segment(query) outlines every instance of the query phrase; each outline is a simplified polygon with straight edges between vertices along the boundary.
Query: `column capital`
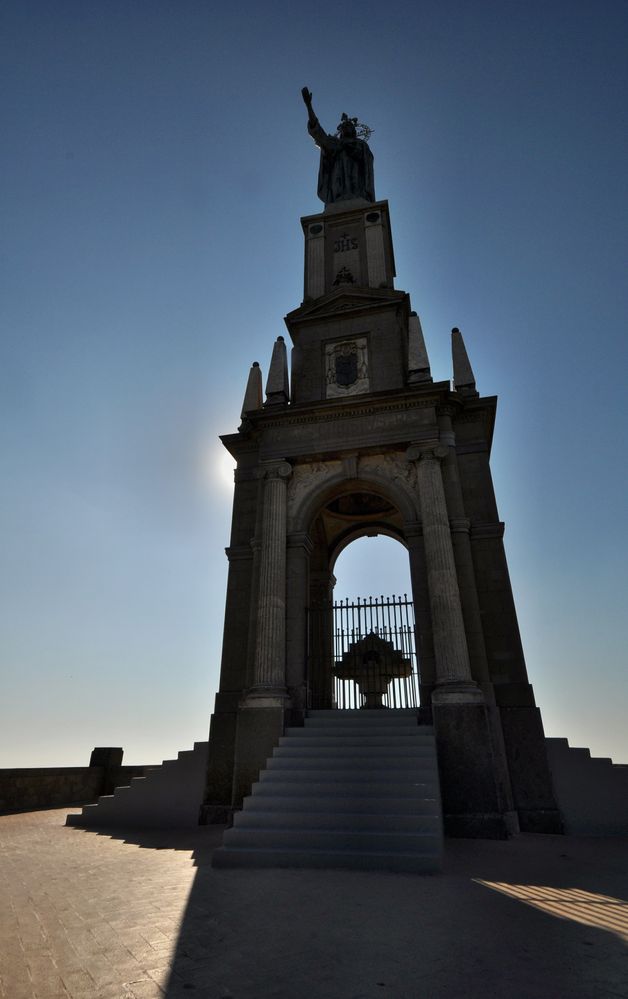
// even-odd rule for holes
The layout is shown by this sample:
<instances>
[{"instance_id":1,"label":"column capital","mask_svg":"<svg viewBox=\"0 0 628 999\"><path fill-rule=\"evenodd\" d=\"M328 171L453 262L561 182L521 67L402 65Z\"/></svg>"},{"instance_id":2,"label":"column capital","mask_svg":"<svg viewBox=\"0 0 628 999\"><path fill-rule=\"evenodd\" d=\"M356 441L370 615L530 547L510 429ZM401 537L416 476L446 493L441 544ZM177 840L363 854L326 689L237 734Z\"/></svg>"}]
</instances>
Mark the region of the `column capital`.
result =
<instances>
[{"instance_id":1,"label":"column capital","mask_svg":"<svg viewBox=\"0 0 628 999\"><path fill-rule=\"evenodd\" d=\"M448 447L437 441L432 441L428 442L411 444L406 453L406 459L411 462L417 462L429 460L433 460L442 461L448 454Z\"/></svg>"},{"instance_id":2,"label":"column capital","mask_svg":"<svg viewBox=\"0 0 628 999\"><path fill-rule=\"evenodd\" d=\"M403 524L403 534L409 545L414 540L423 536L423 524L419 521L410 521Z\"/></svg>"},{"instance_id":3,"label":"column capital","mask_svg":"<svg viewBox=\"0 0 628 999\"><path fill-rule=\"evenodd\" d=\"M281 479L286 481L291 477L293 469L291 464L283 459L278 461L261 462L259 468L259 477L266 480Z\"/></svg>"},{"instance_id":4,"label":"column capital","mask_svg":"<svg viewBox=\"0 0 628 999\"><path fill-rule=\"evenodd\" d=\"M437 415L445 417L452 418L456 415L457 411L457 407L450 402L446 403L442 403L437 406Z\"/></svg>"}]
</instances>

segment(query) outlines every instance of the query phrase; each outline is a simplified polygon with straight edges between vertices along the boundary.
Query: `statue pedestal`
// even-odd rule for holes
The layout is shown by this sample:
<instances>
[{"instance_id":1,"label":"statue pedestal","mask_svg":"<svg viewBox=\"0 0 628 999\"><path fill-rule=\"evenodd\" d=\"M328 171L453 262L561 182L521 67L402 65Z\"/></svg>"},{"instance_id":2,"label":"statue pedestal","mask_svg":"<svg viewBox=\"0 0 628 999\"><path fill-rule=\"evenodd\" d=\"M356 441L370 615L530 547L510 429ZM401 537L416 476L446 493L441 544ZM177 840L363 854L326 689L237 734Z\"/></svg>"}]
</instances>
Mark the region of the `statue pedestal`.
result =
<instances>
[{"instance_id":1,"label":"statue pedestal","mask_svg":"<svg viewBox=\"0 0 628 999\"><path fill-rule=\"evenodd\" d=\"M353 199L326 206L323 213L301 218L305 239L305 300L316 299L335 291L344 285L375 289L393 289L395 272L388 201L370 202L363 199Z\"/></svg>"}]
</instances>

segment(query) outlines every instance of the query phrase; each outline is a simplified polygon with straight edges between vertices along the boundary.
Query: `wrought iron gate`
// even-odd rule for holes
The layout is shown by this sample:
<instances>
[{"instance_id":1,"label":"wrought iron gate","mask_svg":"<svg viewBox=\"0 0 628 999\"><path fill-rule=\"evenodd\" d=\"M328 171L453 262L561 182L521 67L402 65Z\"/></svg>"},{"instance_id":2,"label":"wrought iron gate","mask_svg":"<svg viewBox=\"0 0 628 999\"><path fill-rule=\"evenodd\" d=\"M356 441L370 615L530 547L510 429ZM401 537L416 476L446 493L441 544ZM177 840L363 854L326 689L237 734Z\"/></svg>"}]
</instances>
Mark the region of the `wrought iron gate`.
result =
<instances>
[{"instance_id":1,"label":"wrought iron gate","mask_svg":"<svg viewBox=\"0 0 628 999\"><path fill-rule=\"evenodd\" d=\"M419 682L415 638L414 604L405 595L400 597L358 599L354 604L347 600L324 605L309 612L308 645L308 690L309 706L315 708L332 707L340 709L373 708L415 708L419 706Z\"/></svg>"}]
</instances>

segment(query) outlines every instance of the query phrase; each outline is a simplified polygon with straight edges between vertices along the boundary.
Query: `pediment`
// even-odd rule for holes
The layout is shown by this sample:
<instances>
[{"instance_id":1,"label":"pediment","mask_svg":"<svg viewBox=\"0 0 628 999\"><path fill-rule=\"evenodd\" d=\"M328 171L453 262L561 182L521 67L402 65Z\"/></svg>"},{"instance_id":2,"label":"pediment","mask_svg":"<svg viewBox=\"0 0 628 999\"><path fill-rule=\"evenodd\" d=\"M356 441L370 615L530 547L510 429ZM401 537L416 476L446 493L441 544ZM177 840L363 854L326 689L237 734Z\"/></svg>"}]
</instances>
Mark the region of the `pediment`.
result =
<instances>
[{"instance_id":1,"label":"pediment","mask_svg":"<svg viewBox=\"0 0 628 999\"><path fill-rule=\"evenodd\" d=\"M375 308L399 302L407 297L405 292L388 289L347 289L341 288L314 300L306 301L297 309L289 313L285 318L287 324L299 321L324 318L338 313Z\"/></svg>"}]
</instances>

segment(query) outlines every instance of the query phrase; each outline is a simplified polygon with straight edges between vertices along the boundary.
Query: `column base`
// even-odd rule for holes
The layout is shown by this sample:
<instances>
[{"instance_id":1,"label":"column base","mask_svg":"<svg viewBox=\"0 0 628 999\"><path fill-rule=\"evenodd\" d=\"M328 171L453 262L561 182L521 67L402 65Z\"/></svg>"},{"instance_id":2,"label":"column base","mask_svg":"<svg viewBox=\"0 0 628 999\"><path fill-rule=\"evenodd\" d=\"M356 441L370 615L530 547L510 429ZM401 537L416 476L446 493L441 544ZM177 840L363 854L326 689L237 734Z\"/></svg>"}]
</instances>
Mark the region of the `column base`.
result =
<instances>
[{"instance_id":1,"label":"column base","mask_svg":"<svg viewBox=\"0 0 628 999\"><path fill-rule=\"evenodd\" d=\"M286 688L281 686L263 685L257 685L250 688L246 694L240 705L241 708L282 708L286 707L290 699Z\"/></svg>"},{"instance_id":2,"label":"column base","mask_svg":"<svg viewBox=\"0 0 628 999\"><path fill-rule=\"evenodd\" d=\"M484 704L485 700L484 695L480 687L473 681L447 681L438 683L432 692L431 700L433 705L478 704Z\"/></svg>"}]
</instances>

